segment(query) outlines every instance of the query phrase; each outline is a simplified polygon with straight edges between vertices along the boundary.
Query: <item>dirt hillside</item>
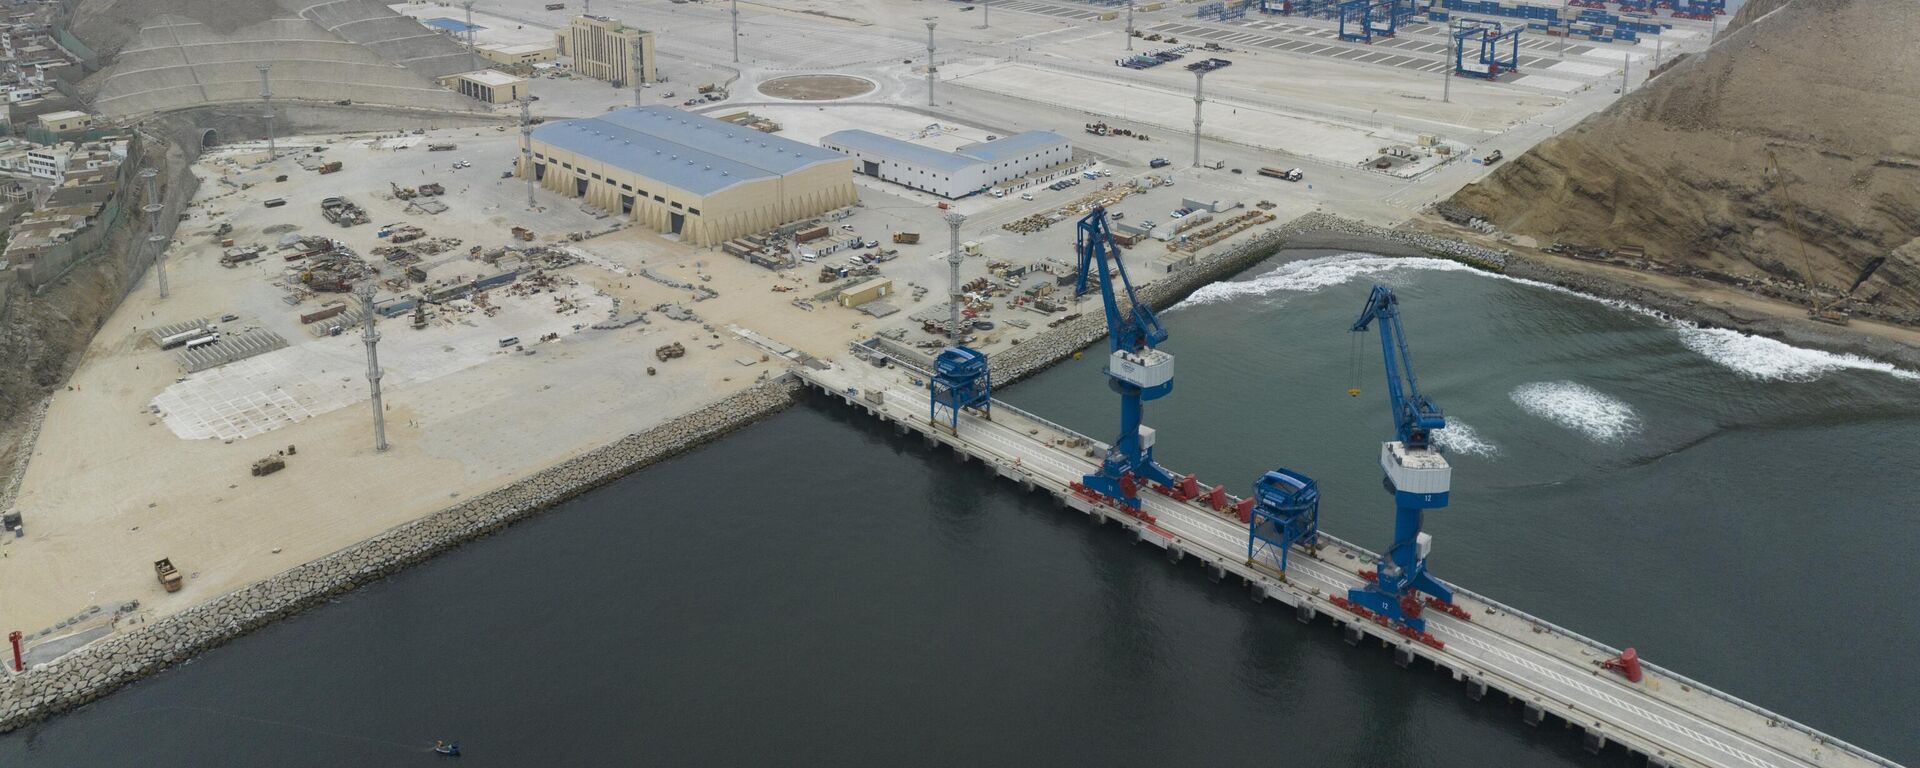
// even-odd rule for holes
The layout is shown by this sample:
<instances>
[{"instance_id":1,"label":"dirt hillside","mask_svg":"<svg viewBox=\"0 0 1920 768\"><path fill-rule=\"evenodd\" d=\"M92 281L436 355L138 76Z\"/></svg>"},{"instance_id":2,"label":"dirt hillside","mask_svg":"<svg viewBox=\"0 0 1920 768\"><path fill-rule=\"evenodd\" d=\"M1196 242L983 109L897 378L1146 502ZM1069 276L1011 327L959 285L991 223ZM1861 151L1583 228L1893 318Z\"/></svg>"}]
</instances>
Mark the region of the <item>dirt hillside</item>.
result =
<instances>
[{"instance_id":1,"label":"dirt hillside","mask_svg":"<svg viewBox=\"0 0 1920 768\"><path fill-rule=\"evenodd\" d=\"M1619 249L1643 248L1649 259L1761 284L1767 292L1790 297L1801 294L1802 258L1785 216L1795 216L1814 275L1829 300L1846 291L1873 261L1885 262L1855 293L1854 314L1920 324L1920 105L1920 15L1913 0L1755 0L1741 9L1711 51L1676 63L1632 95L1455 195L1451 202L1477 213L1508 232L1585 246ZM1778 157L1781 173L1770 173L1769 151Z\"/></svg>"}]
</instances>

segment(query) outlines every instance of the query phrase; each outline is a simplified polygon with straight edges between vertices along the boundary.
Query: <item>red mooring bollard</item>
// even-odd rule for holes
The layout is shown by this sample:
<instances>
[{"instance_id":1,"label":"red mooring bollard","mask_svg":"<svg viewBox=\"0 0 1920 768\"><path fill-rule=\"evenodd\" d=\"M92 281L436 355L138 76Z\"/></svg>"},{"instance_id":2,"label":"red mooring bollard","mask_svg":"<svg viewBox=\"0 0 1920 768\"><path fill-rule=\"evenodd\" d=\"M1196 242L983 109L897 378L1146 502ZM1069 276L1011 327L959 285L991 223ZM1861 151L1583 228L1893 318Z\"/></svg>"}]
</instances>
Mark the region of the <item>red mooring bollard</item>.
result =
<instances>
[{"instance_id":1,"label":"red mooring bollard","mask_svg":"<svg viewBox=\"0 0 1920 768\"><path fill-rule=\"evenodd\" d=\"M9 636L9 640L11 645L13 658L13 667L15 672L23 672L22 641L23 634L19 631L12 631Z\"/></svg>"},{"instance_id":2,"label":"red mooring bollard","mask_svg":"<svg viewBox=\"0 0 1920 768\"><path fill-rule=\"evenodd\" d=\"M1643 680L1643 671L1635 649L1630 646L1617 656L1602 663L1604 668L1619 672L1631 682L1638 683Z\"/></svg>"}]
</instances>

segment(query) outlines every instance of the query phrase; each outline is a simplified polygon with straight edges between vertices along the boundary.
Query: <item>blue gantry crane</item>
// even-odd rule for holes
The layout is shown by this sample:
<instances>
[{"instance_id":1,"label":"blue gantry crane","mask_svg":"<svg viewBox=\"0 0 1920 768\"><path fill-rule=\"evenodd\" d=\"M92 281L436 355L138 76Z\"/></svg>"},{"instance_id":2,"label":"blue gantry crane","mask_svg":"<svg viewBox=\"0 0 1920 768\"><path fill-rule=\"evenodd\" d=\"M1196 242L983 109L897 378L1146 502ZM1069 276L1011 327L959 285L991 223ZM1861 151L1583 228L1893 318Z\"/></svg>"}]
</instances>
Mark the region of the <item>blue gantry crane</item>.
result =
<instances>
[{"instance_id":1,"label":"blue gantry crane","mask_svg":"<svg viewBox=\"0 0 1920 768\"><path fill-rule=\"evenodd\" d=\"M991 419L991 376L987 358L982 352L963 346L956 345L943 350L934 360L934 371L928 385L930 396L929 423L936 426L940 423L941 407L947 408L949 430L957 435L957 419L963 408L971 408Z\"/></svg>"},{"instance_id":2,"label":"blue gantry crane","mask_svg":"<svg viewBox=\"0 0 1920 768\"><path fill-rule=\"evenodd\" d=\"M1339 26L1338 35L1339 40L1370 43L1376 37L1393 38L1396 34L1399 17L1395 12L1391 0L1347 0L1338 5Z\"/></svg>"},{"instance_id":3,"label":"blue gantry crane","mask_svg":"<svg viewBox=\"0 0 1920 768\"><path fill-rule=\"evenodd\" d=\"M1109 228L1105 208L1097 206L1077 223L1076 244L1078 259L1075 297L1087 294L1090 275L1096 276L1107 323L1110 357L1105 371L1112 389L1121 395L1121 430L1107 451L1099 472L1083 477L1084 488L1115 501L1137 514L1141 504L1135 492L1148 481L1171 487L1176 480L1153 460L1154 431L1142 425L1142 403L1165 396L1173 387L1173 356L1156 348L1168 335L1148 305L1139 299L1120 259L1120 252ZM1119 301L1122 289L1129 304L1123 314Z\"/></svg>"},{"instance_id":4,"label":"blue gantry crane","mask_svg":"<svg viewBox=\"0 0 1920 768\"><path fill-rule=\"evenodd\" d=\"M1372 585L1350 590L1348 598L1357 605L1417 632L1424 632L1423 603L1418 593L1425 593L1443 606L1451 608L1452 591L1429 573L1426 564L1433 537L1422 531L1424 511L1448 506L1451 468L1443 455L1431 444L1432 434L1447 425L1440 407L1419 392L1398 310L1397 298L1387 286L1375 285L1350 331L1365 332L1377 319L1390 401L1395 427L1394 440L1382 444L1380 459L1387 490L1393 494L1396 508L1394 540L1381 559Z\"/></svg>"},{"instance_id":5,"label":"blue gantry crane","mask_svg":"<svg viewBox=\"0 0 1920 768\"><path fill-rule=\"evenodd\" d=\"M1499 22L1476 20L1467 20L1457 24L1453 29L1454 47L1454 75L1492 80L1505 73L1518 71L1519 39L1523 26L1516 26L1504 30ZM1467 54L1469 42L1477 46L1476 54L1470 59Z\"/></svg>"}]
</instances>

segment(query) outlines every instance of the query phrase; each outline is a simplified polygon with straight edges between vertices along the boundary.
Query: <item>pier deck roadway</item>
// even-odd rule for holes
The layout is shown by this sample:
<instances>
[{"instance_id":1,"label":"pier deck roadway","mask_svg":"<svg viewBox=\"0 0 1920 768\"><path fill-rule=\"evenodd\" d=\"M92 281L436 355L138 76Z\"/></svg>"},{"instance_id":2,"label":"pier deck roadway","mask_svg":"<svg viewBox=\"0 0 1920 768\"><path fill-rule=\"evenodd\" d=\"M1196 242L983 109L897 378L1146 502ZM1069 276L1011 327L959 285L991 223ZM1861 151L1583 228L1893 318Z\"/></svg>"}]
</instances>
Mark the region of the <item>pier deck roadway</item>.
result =
<instances>
[{"instance_id":1,"label":"pier deck roadway","mask_svg":"<svg viewBox=\"0 0 1920 768\"><path fill-rule=\"evenodd\" d=\"M1248 581L1256 598L1273 598L1296 608L1304 620L1318 613L1391 646L1405 660L1420 656L1467 684L1471 693L1497 690L1524 704L1528 722L1537 724L1539 713L1550 713L1584 730L1589 750L1613 741L1649 758L1649 765L1762 768L1892 766L1896 764L1760 708L1648 664L1645 680L1638 685L1598 666L1615 650L1471 593L1458 595L1455 602L1474 616L1470 622L1428 611L1428 631L1446 645L1437 650L1346 612L1325 599L1364 584L1357 571L1370 568L1375 556L1363 549L1323 534L1330 541L1317 556L1295 549L1285 581L1247 563L1248 530L1238 520L1197 503L1180 502L1150 491L1140 494L1145 508L1157 521L1152 525L1076 497L1067 486L1095 469L1105 445L996 401L991 420L963 412L957 437L929 424L927 391L911 380L922 375L896 362L884 368L858 362L823 369L795 368L803 381L854 406L955 449L962 456L990 464L1002 476L1050 492L1066 506L1128 527L1144 542L1169 549L1170 556L1197 557L1218 573L1233 573Z\"/></svg>"}]
</instances>

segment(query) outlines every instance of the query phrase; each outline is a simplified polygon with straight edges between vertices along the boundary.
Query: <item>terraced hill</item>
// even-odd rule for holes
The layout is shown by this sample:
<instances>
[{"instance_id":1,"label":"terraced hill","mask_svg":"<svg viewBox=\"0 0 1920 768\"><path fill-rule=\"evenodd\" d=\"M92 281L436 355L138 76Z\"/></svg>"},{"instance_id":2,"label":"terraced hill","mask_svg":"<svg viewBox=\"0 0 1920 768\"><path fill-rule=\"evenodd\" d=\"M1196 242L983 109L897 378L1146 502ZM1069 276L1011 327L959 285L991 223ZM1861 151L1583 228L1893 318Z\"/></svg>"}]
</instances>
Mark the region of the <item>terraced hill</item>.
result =
<instances>
[{"instance_id":1,"label":"terraced hill","mask_svg":"<svg viewBox=\"0 0 1920 768\"><path fill-rule=\"evenodd\" d=\"M1877 259L1885 261L1856 292L1855 312L1911 324L1920 321L1920 129L1920 51L1912 43L1920 31L1914 0L1755 0L1742 8L1712 50L1679 62L1627 98L1456 194L1452 202L1478 212L1504 230L1537 238L1614 249L1637 246L1660 261L1770 282L1783 297L1801 293L1802 260L1789 224L1798 223L1816 279L1829 301L1848 289ZM1782 174L1769 173L1769 151L1778 157Z\"/></svg>"},{"instance_id":2,"label":"terraced hill","mask_svg":"<svg viewBox=\"0 0 1920 768\"><path fill-rule=\"evenodd\" d=\"M125 117L259 99L259 64L270 64L275 99L327 103L350 100L354 103L458 111L476 111L478 105L436 85L436 76L480 68L482 64L454 41L372 0L222 2L218 0L82 0L73 17L72 30L110 64L84 83L96 109L110 117Z\"/></svg>"}]
</instances>

